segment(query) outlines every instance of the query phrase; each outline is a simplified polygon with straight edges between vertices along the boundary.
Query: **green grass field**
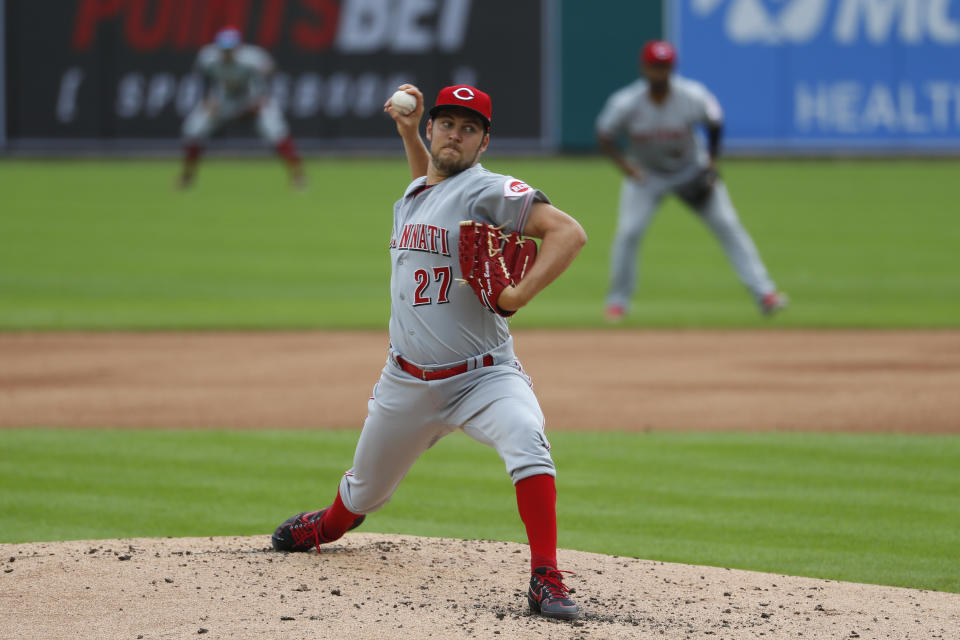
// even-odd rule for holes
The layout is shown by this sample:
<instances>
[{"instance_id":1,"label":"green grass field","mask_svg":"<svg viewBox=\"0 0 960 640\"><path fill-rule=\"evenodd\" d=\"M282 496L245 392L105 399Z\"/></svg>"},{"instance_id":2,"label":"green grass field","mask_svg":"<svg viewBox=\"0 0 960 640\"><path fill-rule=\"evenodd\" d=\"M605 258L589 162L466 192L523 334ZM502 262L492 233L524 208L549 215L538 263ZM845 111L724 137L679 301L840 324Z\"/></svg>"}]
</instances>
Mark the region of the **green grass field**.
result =
<instances>
[{"instance_id":1,"label":"green grass field","mask_svg":"<svg viewBox=\"0 0 960 640\"><path fill-rule=\"evenodd\" d=\"M960 439L953 437L878 435L772 434L679 434L555 433L550 435L558 468L560 546L601 553L959 592L960 504ZM132 431L0 430L0 542L145 536L265 535L292 513L329 504L356 441L355 431ZM455 434L424 455L396 493L393 501L365 522L363 530L417 535L526 541L511 485L494 451Z\"/></svg>"},{"instance_id":2,"label":"green grass field","mask_svg":"<svg viewBox=\"0 0 960 640\"><path fill-rule=\"evenodd\" d=\"M314 160L308 165L312 184L305 194L289 191L281 165L273 160L232 161L212 159L203 165L195 190L177 193L171 187L177 168L173 161L0 161L0 239L0 329L100 329L385 327L388 314L387 248L392 204L409 181L404 163L398 159ZM696 218L671 200L650 227L641 261L642 277L629 326L960 327L960 270L956 256L960 238L952 188L960 161L727 161L724 170L734 201L779 286L790 294L794 305L772 323L759 316L716 242ZM490 169L514 174L545 190L558 206L581 220L591 240L571 269L513 321L516 326L600 326L620 178L601 158L491 158L485 163Z\"/></svg>"},{"instance_id":3,"label":"green grass field","mask_svg":"<svg viewBox=\"0 0 960 640\"><path fill-rule=\"evenodd\" d=\"M391 205L407 184L406 168L400 159L315 159L307 166L313 184L305 194L289 191L279 162L210 160L203 165L197 187L186 194L172 191L175 161L0 161L0 330L152 329L385 328L389 312L387 268ZM960 437L796 434L599 434L551 433L560 475L560 546L639 557L960 592ZM642 259L643 277L627 327L784 327L957 328L960 324L960 234L952 188L960 161L726 161L723 169L736 205L777 282L792 297L792 308L770 320L760 317L708 232L675 202L668 203L650 229ZM266 432L0 429L0 541L265 533L295 510L326 505L351 457L356 431L270 431ZM423 535L524 540L512 490L500 463L491 450L458 435L444 440L415 466L390 505L366 523L365 530ZM484 165L537 185L584 224L591 241L569 271L512 321L515 327L600 327L619 178L601 158L491 158Z\"/></svg>"}]
</instances>

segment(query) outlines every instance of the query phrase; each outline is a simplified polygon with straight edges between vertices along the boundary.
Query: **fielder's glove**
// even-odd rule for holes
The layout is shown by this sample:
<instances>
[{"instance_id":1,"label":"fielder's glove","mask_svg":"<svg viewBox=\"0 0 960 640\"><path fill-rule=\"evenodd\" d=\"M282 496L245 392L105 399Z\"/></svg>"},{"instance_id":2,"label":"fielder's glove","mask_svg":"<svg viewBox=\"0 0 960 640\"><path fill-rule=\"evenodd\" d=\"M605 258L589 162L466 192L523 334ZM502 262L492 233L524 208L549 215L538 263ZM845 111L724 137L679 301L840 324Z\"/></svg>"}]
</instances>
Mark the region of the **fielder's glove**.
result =
<instances>
[{"instance_id":1,"label":"fielder's glove","mask_svg":"<svg viewBox=\"0 0 960 640\"><path fill-rule=\"evenodd\" d=\"M678 197L694 208L698 208L706 202L712 191L718 175L717 171L712 167L704 167L691 179L675 187L674 192Z\"/></svg>"},{"instance_id":2,"label":"fielder's glove","mask_svg":"<svg viewBox=\"0 0 960 640\"><path fill-rule=\"evenodd\" d=\"M524 237L517 232L503 233L500 227L473 221L462 221L460 225L459 254L462 278L462 283L471 286L483 306L492 312L504 317L512 316L516 311L505 311L498 306L497 302L504 288L518 284L537 257L537 246L534 240Z\"/></svg>"}]
</instances>

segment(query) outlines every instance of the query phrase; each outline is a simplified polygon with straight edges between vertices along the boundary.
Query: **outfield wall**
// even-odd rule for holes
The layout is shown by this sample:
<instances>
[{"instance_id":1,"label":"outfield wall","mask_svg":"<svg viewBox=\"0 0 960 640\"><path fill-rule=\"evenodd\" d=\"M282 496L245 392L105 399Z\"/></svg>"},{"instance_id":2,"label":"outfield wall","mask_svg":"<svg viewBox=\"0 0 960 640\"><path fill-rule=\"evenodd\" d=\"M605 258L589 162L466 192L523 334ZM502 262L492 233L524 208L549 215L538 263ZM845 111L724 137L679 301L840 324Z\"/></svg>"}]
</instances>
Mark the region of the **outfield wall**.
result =
<instances>
[{"instance_id":1,"label":"outfield wall","mask_svg":"<svg viewBox=\"0 0 960 640\"><path fill-rule=\"evenodd\" d=\"M181 121L203 94L203 84L191 68L196 52L226 22L240 26L247 40L270 50L281 68L272 85L301 147L314 154L397 150L393 126L380 107L398 83L411 80L431 96L445 83L475 83L494 95L494 148L498 152L594 152L594 120L609 94L637 77L637 52L645 40L666 34L679 45L679 72L702 81L717 94L727 113L725 150L744 154L960 154L960 0L603 0L591 3L571 0L0 0L0 124L0 150L19 152L176 152ZM263 148L247 130L233 129L214 148L233 152Z\"/></svg>"},{"instance_id":2,"label":"outfield wall","mask_svg":"<svg viewBox=\"0 0 960 640\"><path fill-rule=\"evenodd\" d=\"M886 152L930 153L960 150L960 0L791 0L774 3L757 0L672 0L669 5L667 33L679 46L681 72L707 82L727 110L727 148L757 152Z\"/></svg>"},{"instance_id":3,"label":"outfield wall","mask_svg":"<svg viewBox=\"0 0 960 640\"><path fill-rule=\"evenodd\" d=\"M273 79L273 93L280 103L301 146L328 150L397 147L395 126L382 112L382 105L399 84L411 81L432 97L441 86L458 83L476 84L495 96L494 124L500 145L545 150L555 138L555 101L544 98L554 94L553 10L554 0L199 0L59 0L55 2L6 2L7 69L6 128L10 148L161 147L176 143L183 118L203 98L203 80L191 69L197 52L225 23L239 26L246 41L270 50L280 70Z\"/></svg>"},{"instance_id":4,"label":"outfield wall","mask_svg":"<svg viewBox=\"0 0 960 640\"><path fill-rule=\"evenodd\" d=\"M5 49L8 53L6 112L7 152L176 151L181 121L202 96L202 82L190 69L198 49L211 40L216 28L228 22L240 26L247 40L270 50L281 69L273 84L300 147L313 152L345 153L354 150L397 150L393 124L381 112L381 105L400 82L416 82L429 96L446 83L473 82L494 96L495 151L549 152L594 150L593 121L607 94L635 74L636 49L646 40L662 32L662 6L657 0L586 3L581 0L188 0L59 0L55 3L6 0ZM247 132L237 128L213 148L232 152L261 147Z\"/></svg>"}]
</instances>

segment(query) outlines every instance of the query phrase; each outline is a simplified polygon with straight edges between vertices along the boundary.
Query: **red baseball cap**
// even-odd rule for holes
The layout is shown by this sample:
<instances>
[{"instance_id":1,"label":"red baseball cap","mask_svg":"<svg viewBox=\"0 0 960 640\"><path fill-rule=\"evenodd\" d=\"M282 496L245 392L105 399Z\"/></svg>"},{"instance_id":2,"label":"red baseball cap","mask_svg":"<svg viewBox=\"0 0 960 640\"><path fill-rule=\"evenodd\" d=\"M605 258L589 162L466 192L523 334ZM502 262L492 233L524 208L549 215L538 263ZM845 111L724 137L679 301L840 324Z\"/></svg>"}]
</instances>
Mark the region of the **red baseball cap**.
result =
<instances>
[{"instance_id":1,"label":"red baseball cap","mask_svg":"<svg viewBox=\"0 0 960 640\"><path fill-rule=\"evenodd\" d=\"M435 105L430 109L429 113L432 118L440 108L451 106L464 108L474 112L482 117L487 127L490 127L492 116L491 100L489 95L469 85L455 85L442 88L438 94Z\"/></svg>"},{"instance_id":2,"label":"red baseball cap","mask_svg":"<svg viewBox=\"0 0 960 640\"><path fill-rule=\"evenodd\" d=\"M676 58L676 50L672 44L663 40L651 40L646 43L642 51L641 57L644 64L657 65L674 65Z\"/></svg>"}]
</instances>

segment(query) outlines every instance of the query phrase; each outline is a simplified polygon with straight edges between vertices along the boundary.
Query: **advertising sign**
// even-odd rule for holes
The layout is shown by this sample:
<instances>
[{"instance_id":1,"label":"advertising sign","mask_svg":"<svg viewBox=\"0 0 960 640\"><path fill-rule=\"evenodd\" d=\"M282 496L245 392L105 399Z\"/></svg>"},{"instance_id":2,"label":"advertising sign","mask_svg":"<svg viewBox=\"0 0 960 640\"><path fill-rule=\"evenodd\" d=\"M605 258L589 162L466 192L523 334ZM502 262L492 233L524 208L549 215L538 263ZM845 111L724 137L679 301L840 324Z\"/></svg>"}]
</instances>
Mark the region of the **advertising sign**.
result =
<instances>
[{"instance_id":1,"label":"advertising sign","mask_svg":"<svg viewBox=\"0 0 960 640\"><path fill-rule=\"evenodd\" d=\"M727 116L727 146L731 148L785 150L960 150L960 0L675 0L671 3L669 32L679 47L679 72L705 83L719 97Z\"/></svg>"},{"instance_id":2,"label":"advertising sign","mask_svg":"<svg viewBox=\"0 0 960 640\"><path fill-rule=\"evenodd\" d=\"M266 48L278 64L272 87L288 118L295 137L336 148L367 143L396 144L395 124L382 113L382 105L401 82L415 83L431 99L442 86L457 83L475 84L492 95L497 146L518 141L533 147L546 142L550 117L543 96L543 79L550 77L544 61L543 2L514 2L508 0L194 0L65 0L57 2L7 2L7 131L9 142L37 140L120 140L143 141L179 138L182 119L204 94L202 79L191 70L198 51L225 24L238 26L247 42Z\"/></svg>"}]
</instances>

